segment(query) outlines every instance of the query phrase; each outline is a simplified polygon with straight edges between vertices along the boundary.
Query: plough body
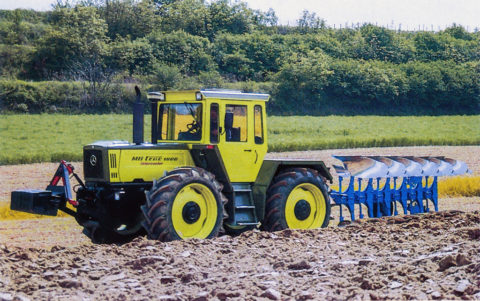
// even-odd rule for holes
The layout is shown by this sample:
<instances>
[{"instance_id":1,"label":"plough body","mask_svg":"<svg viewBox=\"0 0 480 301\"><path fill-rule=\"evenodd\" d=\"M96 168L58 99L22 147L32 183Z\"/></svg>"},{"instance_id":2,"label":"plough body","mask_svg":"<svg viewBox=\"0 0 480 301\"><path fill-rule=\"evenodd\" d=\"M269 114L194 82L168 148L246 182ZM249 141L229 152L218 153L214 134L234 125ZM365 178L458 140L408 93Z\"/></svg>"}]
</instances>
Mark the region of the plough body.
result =
<instances>
[{"instance_id":1,"label":"plough body","mask_svg":"<svg viewBox=\"0 0 480 301\"><path fill-rule=\"evenodd\" d=\"M464 162L444 157L420 157L408 156L404 157L394 156L332 156L342 162L342 166L333 165L337 173L339 185L338 190L331 190L330 195L335 205L340 206L340 223L345 222L343 214L343 205L347 208L350 214L350 220L354 221L356 217L355 207L359 208L358 218L364 218L363 209L367 208L368 217L377 217L397 215L401 212L405 214L415 214L429 212L433 206L434 211L438 211L438 177L460 175L470 172Z\"/></svg>"}]
</instances>

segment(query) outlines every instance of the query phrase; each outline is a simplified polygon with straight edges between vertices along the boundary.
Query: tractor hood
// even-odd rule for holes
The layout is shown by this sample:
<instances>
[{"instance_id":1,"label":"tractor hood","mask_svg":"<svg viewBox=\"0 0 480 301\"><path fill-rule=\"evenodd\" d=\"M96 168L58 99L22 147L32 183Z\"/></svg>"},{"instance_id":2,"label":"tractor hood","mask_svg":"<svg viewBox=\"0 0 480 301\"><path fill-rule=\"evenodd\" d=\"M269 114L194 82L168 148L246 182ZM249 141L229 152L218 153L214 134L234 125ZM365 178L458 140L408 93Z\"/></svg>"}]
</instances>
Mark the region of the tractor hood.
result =
<instances>
[{"instance_id":1,"label":"tractor hood","mask_svg":"<svg viewBox=\"0 0 480 301\"><path fill-rule=\"evenodd\" d=\"M163 143L153 144L146 142L138 145L136 144L132 144L127 141L121 140L100 140L85 146L84 149L99 149L104 148L127 149L146 149L144 148L153 149L188 149L188 145L181 143Z\"/></svg>"},{"instance_id":2,"label":"tractor hood","mask_svg":"<svg viewBox=\"0 0 480 301\"><path fill-rule=\"evenodd\" d=\"M131 144L126 141L98 141L84 147L84 172L86 181L108 182L112 183L135 182L139 183L146 182L150 182L163 176L167 172L179 166L189 166L193 165L193 160L189 150L189 146L185 144L175 143L161 143L154 145L148 143L144 143L139 145Z\"/></svg>"}]
</instances>

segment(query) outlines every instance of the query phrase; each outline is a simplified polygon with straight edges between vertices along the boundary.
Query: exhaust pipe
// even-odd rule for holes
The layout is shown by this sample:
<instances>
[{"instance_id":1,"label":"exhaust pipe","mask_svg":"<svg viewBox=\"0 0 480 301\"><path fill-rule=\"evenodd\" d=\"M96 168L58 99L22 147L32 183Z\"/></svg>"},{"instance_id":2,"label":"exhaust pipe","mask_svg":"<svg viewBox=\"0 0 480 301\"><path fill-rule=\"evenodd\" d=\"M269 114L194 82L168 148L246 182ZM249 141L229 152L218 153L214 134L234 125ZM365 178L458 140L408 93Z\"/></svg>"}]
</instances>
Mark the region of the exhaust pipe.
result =
<instances>
[{"instance_id":1,"label":"exhaust pipe","mask_svg":"<svg viewBox=\"0 0 480 301\"><path fill-rule=\"evenodd\" d=\"M141 94L140 90L138 86L135 86L136 97L136 101L133 106L133 143L137 145L143 144L144 140L144 105L141 101Z\"/></svg>"}]
</instances>

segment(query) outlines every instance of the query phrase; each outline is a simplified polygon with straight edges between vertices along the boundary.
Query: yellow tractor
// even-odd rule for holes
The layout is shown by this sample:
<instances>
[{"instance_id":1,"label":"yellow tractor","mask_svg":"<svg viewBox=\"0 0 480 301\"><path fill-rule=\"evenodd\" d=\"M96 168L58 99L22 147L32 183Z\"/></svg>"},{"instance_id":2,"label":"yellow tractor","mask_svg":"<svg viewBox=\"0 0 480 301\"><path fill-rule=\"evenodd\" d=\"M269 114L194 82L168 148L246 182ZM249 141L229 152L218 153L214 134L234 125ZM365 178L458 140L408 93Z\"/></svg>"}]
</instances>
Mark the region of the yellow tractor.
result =
<instances>
[{"instance_id":1,"label":"yellow tractor","mask_svg":"<svg viewBox=\"0 0 480 301\"><path fill-rule=\"evenodd\" d=\"M46 190L40 191L25 190L12 192L12 209L35 213L56 215L58 209L73 215L89 237L95 242L112 242L126 240L146 232L149 238L167 241L179 239L215 237L223 231L234 234L257 227L271 232L288 228L307 229L327 227L330 215L330 201L327 191L326 181L332 181L332 176L322 161L291 160L285 159L264 159L267 152L267 123L265 107L270 95L218 90L207 90L152 92L148 93L152 113L151 142L143 142L143 106L140 102L140 93L137 88L137 102L134 106L133 127L133 143L122 141L99 141L84 147L84 183L77 177L80 184L75 189L77 196L75 201L69 193L68 175L73 173L72 165L62 162L54 178ZM64 180L64 187L55 186L60 179ZM68 201L76 210L71 210L66 205Z\"/></svg>"}]
</instances>

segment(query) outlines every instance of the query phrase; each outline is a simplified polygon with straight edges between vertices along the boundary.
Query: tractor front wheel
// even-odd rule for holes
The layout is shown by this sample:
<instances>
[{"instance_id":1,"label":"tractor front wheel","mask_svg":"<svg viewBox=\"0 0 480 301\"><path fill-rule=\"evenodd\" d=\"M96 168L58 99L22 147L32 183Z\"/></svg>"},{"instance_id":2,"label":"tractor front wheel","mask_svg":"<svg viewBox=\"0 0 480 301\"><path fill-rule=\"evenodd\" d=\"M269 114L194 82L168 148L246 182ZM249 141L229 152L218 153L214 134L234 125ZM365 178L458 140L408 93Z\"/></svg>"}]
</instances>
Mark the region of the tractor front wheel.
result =
<instances>
[{"instance_id":1,"label":"tractor front wheel","mask_svg":"<svg viewBox=\"0 0 480 301\"><path fill-rule=\"evenodd\" d=\"M123 234L123 235L115 231L108 229L104 227L98 222L91 220L83 222L83 229L82 233L86 235L95 244L113 244L111 243L119 244L126 243L130 241L138 235L138 233Z\"/></svg>"},{"instance_id":2,"label":"tractor front wheel","mask_svg":"<svg viewBox=\"0 0 480 301\"><path fill-rule=\"evenodd\" d=\"M267 191L266 214L262 226L263 229L269 231L276 231L288 228L295 229L312 229L328 226L331 207L326 185L316 170L305 168L294 168L283 172L277 175Z\"/></svg>"},{"instance_id":3,"label":"tractor front wheel","mask_svg":"<svg viewBox=\"0 0 480 301\"><path fill-rule=\"evenodd\" d=\"M143 225L147 232L149 238L165 241L193 238L198 238L202 239L215 237L221 232L223 221L226 216L224 205L227 200L222 193L222 186L217 182L212 174L200 168L192 167L176 168L155 183L150 191L146 192L146 202L142 209L145 219Z\"/></svg>"}]
</instances>

